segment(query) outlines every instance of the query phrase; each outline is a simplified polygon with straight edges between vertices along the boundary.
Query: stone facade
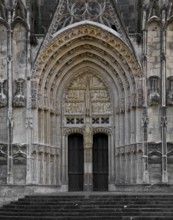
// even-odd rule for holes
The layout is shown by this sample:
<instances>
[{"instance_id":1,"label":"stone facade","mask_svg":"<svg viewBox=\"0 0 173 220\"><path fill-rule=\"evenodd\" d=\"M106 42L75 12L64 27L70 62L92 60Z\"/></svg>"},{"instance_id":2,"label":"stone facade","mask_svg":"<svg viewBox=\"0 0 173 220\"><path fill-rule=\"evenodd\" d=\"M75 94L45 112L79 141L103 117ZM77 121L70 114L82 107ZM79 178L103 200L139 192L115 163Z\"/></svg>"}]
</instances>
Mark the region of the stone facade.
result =
<instances>
[{"instance_id":1,"label":"stone facade","mask_svg":"<svg viewBox=\"0 0 173 220\"><path fill-rule=\"evenodd\" d=\"M131 190L163 190L170 189L173 183L173 118L172 114L173 102L173 57L172 53L173 35L173 2L169 0L165 1L159 0L127 0L120 1L106 0L67 0L51 1L46 12L47 1L18 0L14 1L2 0L0 6L0 123L0 183L8 192L8 187L18 190L22 184L22 192L31 193L44 189L48 192L68 191L69 187L68 156L68 142L70 134L79 134L83 136L84 162L84 190L93 190L93 138L95 134L106 134L108 138L108 191ZM130 11L131 15L127 21L127 16Z\"/></svg>"}]
</instances>

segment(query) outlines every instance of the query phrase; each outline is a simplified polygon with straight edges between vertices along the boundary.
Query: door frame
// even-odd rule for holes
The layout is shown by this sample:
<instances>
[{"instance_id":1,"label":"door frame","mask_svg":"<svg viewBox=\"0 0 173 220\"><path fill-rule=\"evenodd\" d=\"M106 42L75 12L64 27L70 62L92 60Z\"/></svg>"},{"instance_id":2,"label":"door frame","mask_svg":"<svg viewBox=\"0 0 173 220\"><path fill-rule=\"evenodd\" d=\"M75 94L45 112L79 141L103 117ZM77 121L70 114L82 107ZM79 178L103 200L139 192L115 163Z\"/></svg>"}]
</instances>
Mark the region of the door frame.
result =
<instances>
[{"instance_id":1,"label":"door frame","mask_svg":"<svg viewBox=\"0 0 173 220\"><path fill-rule=\"evenodd\" d=\"M114 191L115 189L115 184L116 172L115 174L116 169L115 164L116 166L115 160L114 162L115 156L115 141L113 135L112 129L110 128L99 128L93 127L93 135L97 133L104 133L108 135L108 191ZM63 192L68 192L69 181L68 178L68 135L76 133L84 135L83 134L83 128L80 127L76 128L78 127L74 128L66 128L62 133L62 145L61 168L61 188Z\"/></svg>"}]
</instances>

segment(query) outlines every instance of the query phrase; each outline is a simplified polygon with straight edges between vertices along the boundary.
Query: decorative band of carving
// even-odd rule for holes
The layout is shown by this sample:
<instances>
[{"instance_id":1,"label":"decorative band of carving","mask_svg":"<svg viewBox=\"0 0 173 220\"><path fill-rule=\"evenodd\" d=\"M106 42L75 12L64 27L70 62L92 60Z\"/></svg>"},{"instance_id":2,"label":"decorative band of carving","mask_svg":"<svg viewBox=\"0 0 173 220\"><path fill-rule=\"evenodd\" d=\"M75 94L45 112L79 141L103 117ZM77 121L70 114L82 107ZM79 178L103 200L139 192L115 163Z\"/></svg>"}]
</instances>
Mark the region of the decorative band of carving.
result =
<instances>
[{"instance_id":1,"label":"decorative band of carving","mask_svg":"<svg viewBox=\"0 0 173 220\"><path fill-rule=\"evenodd\" d=\"M151 153L152 155L155 154L161 154L162 150L162 143L161 142L155 143L157 142L148 142L148 152L149 156Z\"/></svg>"},{"instance_id":2,"label":"decorative band of carving","mask_svg":"<svg viewBox=\"0 0 173 220\"><path fill-rule=\"evenodd\" d=\"M59 148L55 147L42 145L37 144L33 144L35 145L32 145L32 153L36 153L34 152L38 153L42 153L54 155L59 155Z\"/></svg>"},{"instance_id":3,"label":"decorative band of carving","mask_svg":"<svg viewBox=\"0 0 173 220\"><path fill-rule=\"evenodd\" d=\"M131 52L131 51L128 47L119 37L107 32L107 31L95 26L88 24L83 25L75 27L68 31L61 33L51 41L51 44L48 44L43 50L40 57L38 59L33 70L33 77L36 77L36 74L40 75L44 68L45 68L48 61L57 50L61 47L69 42L70 42L75 39L84 36L96 37L98 40L102 40L104 45L105 41L107 42L107 43L118 51L120 55L122 55L130 67L130 69L133 69L133 74L137 76L141 76L141 69L135 57Z\"/></svg>"},{"instance_id":4,"label":"decorative band of carving","mask_svg":"<svg viewBox=\"0 0 173 220\"><path fill-rule=\"evenodd\" d=\"M110 135L112 135L112 130L108 128L104 128L98 127L99 128L94 128L93 130L93 134L100 133L104 133Z\"/></svg>"},{"instance_id":5,"label":"decorative band of carving","mask_svg":"<svg viewBox=\"0 0 173 220\"><path fill-rule=\"evenodd\" d=\"M83 129L81 128L69 128L65 130L64 133L67 137L68 135L76 133L83 134Z\"/></svg>"},{"instance_id":6,"label":"decorative band of carving","mask_svg":"<svg viewBox=\"0 0 173 220\"><path fill-rule=\"evenodd\" d=\"M138 144L133 144L129 145L121 146L117 148L116 149L116 153L117 157L118 155L122 155L132 153L138 153L142 152L141 153L143 152L142 147L142 143L136 143Z\"/></svg>"},{"instance_id":7,"label":"decorative band of carving","mask_svg":"<svg viewBox=\"0 0 173 220\"><path fill-rule=\"evenodd\" d=\"M22 157L26 158L27 152L27 144L25 143L22 144L18 143L14 143L12 146L12 150L13 156L14 158L18 157Z\"/></svg>"}]
</instances>

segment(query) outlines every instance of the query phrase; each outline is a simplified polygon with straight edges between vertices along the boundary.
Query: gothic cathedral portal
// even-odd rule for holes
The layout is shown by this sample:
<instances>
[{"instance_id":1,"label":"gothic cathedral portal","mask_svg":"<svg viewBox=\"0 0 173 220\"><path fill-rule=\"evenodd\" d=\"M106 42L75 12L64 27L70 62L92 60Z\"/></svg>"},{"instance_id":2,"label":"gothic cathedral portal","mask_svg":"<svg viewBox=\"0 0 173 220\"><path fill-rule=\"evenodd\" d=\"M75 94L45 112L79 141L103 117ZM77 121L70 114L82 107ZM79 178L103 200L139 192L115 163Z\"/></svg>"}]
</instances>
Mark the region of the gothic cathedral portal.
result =
<instances>
[{"instance_id":1,"label":"gothic cathedral portal","mask_svg":"<svg viewBox=\"0 0 173 220\"><path fill-rule=\"evenodd\" d=\"M154 191L161 190L162 192L173 188L173 55L173 0L42 0L38 1L24 0L0 0L0 185L4 187L4 192L18 193L22 189L17 185L22 185L23 194L38 192L48 192L52 193L74 191L148 191L148 186Z\"/></svg>"},{"instance_id":2,"label":"gothic cathedral portal","mask_svg":"<svg viewBox=\"0 0 173 220\"><path fill-rule=\"evenodd\" d=\"M44 158L48 155L36 154L41 149L40 144L35 144L33 148L33 179L36 175L34 166L38 166L40 170L37 178L39 183L47 181L47 172L43 179L41 170L50 163L52 167L49 175L54 177L50 182L58 184L61 191L115 191L118 184L128 183L141 183L143 179L144 168L142 156L141 127L141 98L142 93L141 70L137 60L133 54L127 39L122 40L118 32L109 28L102 24L91 21L80 21L69 26L56 33L51 41L43 48L40 56L37 60L36 70L37 74L32 82L35 89L36 98L32 100L32 105L39 105L34 110L35 121L38 121L38 127L34 127L38 132L38 137L35 138L38 143L46 143L55 154ZM42 161L47 159L51 162L46 164L41 161L39 165L37 160ZM147 180L147 172L145 172Z\"/></svg>"}]
</instances>

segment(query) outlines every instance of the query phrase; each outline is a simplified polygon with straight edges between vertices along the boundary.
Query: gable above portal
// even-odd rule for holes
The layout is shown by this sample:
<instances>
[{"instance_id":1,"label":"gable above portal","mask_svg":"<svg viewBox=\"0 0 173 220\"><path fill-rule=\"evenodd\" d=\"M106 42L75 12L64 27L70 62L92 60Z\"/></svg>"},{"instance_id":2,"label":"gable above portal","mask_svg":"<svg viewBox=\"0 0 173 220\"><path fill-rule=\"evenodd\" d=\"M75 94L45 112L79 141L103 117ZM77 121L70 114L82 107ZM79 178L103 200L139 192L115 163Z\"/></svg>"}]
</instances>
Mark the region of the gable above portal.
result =
<instances>
[{"instance_id":1,"label":"gable above portal","mask_svg":"<svg viewBox=\"0 0 173 220\"><path fill-rule=\"evenodd\" d=\"M103 25L111 28L120 34L122 39L132 48L133 48L127 33L120 17L117 7L116 2L112 0L60 0L56 10L52 21L45 38L44 41L43 46L49 42L54 34L63 28L75 23L83 21L91 21L99 23Z\"/></svg>"}]
</instances>

